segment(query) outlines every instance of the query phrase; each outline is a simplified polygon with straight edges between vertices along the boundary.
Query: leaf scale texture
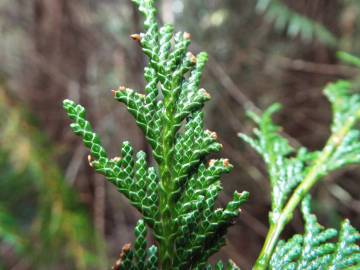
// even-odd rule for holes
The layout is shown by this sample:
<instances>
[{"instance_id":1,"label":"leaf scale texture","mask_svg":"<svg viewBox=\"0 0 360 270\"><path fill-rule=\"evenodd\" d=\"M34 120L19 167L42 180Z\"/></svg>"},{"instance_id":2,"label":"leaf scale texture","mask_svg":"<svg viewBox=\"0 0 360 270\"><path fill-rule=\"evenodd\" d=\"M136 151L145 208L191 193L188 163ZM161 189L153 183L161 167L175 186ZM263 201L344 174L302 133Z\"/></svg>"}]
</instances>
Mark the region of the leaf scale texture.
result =
<instances>
[{"instance_id":1,"label":"leaf scale texture","mask_svg":"<svg viewBox=\"0 0 360 270\"><path fill-rule=\"evenodd\" d=\"M122 86L113 91L114 98L125 105L141 130L152 149L152 153L156 163L155 167L148 167L146 154L141 151L135 154L129 142L123 142L119 157L110 158L96 133L86 118L85 108L69 100L64 100L64 107L72 122L71 127L74 133L82 138L84 144L90 151L89 164L118 188L118 189L143 216L135 229L136 239L133 250L126 250L118 269L185 269L211 269L206 260L224 245L226 231L238 215L240 206L248 199L248 192L235 192L232 200L222 209L216 209L215 202L222 189L220 181L221 174L231 172L232 166L227 159L221 159L206 161L206 155L217 152L223 147L217 141L216 133L204 129L204 115L202 111L205 102L210 99L209 93L200 87L200 81L207 59L207 53L200 53L196 56L189 52L190 34L181 32L176 34L172 25L159 26L156 17L155 0L133 0L145 18L144 33L131 35L132 39L139 44L148 59L148 64L144 71L146 84L144 94ZM157 244L146 251L146 226L151 228ZM214 269L225 269L223 264L219 262ZM238 269L232 262L226 269Z\"/></svg>"},{"instance_id":2,"label":"leaf scale texture","mask_svg":"<svg viewBox=\"0 0 360 270\"><path fill-rule=\"evenodd\" d=\"M331 172L345 167L346 165L360 164L360 132L356 126L360 116L360 95L351 93L352 84L344 80L329 84L324 90L324 93L332 105L333 119L331 127L331 135L323 149L320 151L309 152L306 148L295 149L290 145L288 141L281 133L281 128L273 122L272 117L281 107L278 103L271 106L260 116L254 114L250 112L249 115L257 125L253 132L254 136L250 136L243 134L238 135L261 155L266 165L270 180L271 188L271 192L272 210L269 217L271 224L276 224L286 204L296 188L305 181L314 183ZM297 194L302 197L305 194Z\"/></svg>"},{"instance_id":3,"label":"leaf scale texture","mask_svg":"<svg viewBox=\"0 0 360 270\"><path fill-rule=\"evenodd\" d=\"M281 240L278 244L272 257L270 263L270 270L276 270L280 269L289 270L333 270L348 269L351 267L360 267L360 247L356 244L360 239L360 234L355 228L351 226L348 220L342 222L339 233L336 229L326 229L318 223L315 215L311 213L310 204L310 197L308 196L302 201L302 212L305 223L305 231L303 235L295 235L287 241ZM337 238L336 243L334 240Z\"/></svg>"}]
</instances>

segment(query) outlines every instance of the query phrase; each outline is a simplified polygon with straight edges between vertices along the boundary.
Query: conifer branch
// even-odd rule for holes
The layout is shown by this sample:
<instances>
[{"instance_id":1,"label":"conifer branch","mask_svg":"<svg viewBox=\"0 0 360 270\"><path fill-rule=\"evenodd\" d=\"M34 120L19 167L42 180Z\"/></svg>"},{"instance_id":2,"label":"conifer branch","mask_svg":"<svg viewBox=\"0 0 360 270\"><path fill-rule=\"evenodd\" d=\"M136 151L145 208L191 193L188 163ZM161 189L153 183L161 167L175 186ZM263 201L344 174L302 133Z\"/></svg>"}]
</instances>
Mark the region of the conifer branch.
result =
<instances>
[{"instance_id":1,"label":"conifer branch","mask_svg":"<svg viewBox=\"0 0 360 270\"><path fill-rule=\"evenodd\" d=\"M292 218L295 209L316 183L329 173L346 165L360 163L360 132L354 127L360 118L360 95L356 94L351 95L350 90L351 86L350 82L340 81L333 84L329 84L324 91L332 105L334 113L333 121L331 129L332 133L325 146L321 152L316 152L310 153L305 149L300 149L294 159L288 156L295 151L288 145L287 141L278 134L279 128L272 123L271 116L279 107L277 105L273 106L261 117L253 115L254 121L258 123L260 129L254 131L258 139L254 139L242 134L239 135L262 155L268 167L272 188L272 211L269 217L270 227L262 250L253 269L259 270L267 268L274 249L282 231Z\"/></svg>"},{"instance_id":2,"label":"conifer branch","mask_svg":"<svg viewBox=\"0 0 360 270\"><path fill-rule=\"evenodd\" d=\"M356 244L360 239L360 233L354 228L350 224L348 220L343 221L340 227L340 232L334 229L327 229L318 224L316 216L311 213L310 196L308 195L303 199L301 207L302 212L305 223L305 231L303 235L295 235L286 242L282 240L278 243L270 261L269 266L269 270L286 269L295 269L299 270L316 269L323 269L334 270L349 269L349 267L358 265L360 262L360 247ZM338 241L334 243L334 238L338 236Z\"/></svg>"},{"instance_id":3,"label":"conifer branch","mask_svg":"<svg viewBox=\"0 0 360 270\"><path fill-rule=\"evenodd\" d=\"M200 87L200 81L207 59L207 53L199 53L196 57L188 51L191 35L185 32L175 33L172 25L159 26L156 17L155 0L133 0L145 17L144 28L146 32L131 35L132 40L139 43L148 60L148 65L143 72L146 82L144 95L123 86L113 91L114 98L123 104L134 118L150 146L157 166L148 168L145 153L141 151L134 155L134 151L129 142L123 142L120 157L110 158L90 124L86 119L85 108L69 100L64 100L64 107L72 122L71 127L75 134L81 137L86 147L90 150L89 163L97 172L104 175L130 202L144 216L135 229L136 238L133 250L126 250L122 255L116 267L120 269L157 269L168 270L211 269L206 260L226 243L224 237L227 229L238 215L240 206L248 199L248 192L234 193L233 200L223 209L215 209L215 203L222 189L220 182L221 175L231 171L232 166L227 159L212 160L206 165L206 156L223 148L217 141L216 133L204 129L204 117L202 109L206 101L211 98L208 92ZM157 245L149 248L146 253L146 225L152 229ZM215 269L224 269L224 264L218 263ZM230 263L228 269L238 269L234 264Z\"/></svg>"}]
</instances>

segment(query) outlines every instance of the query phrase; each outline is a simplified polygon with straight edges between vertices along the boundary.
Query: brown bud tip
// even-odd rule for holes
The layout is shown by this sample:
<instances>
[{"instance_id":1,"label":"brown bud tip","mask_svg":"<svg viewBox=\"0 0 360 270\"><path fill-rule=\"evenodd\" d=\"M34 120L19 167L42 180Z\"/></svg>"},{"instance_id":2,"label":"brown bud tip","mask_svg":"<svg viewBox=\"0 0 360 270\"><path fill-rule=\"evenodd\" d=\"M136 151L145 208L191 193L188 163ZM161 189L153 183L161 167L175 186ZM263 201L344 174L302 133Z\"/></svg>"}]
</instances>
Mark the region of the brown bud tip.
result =
<instances>
[{"instance_id":1,"label":"brown bud tip","mask_svg":"<svg viewBox=\"0 0 360 270\"><path fill-rule=\"evenodd\" d=\"M129 37L132 37L130 38L137 42L140 42L141 40L141 35L139 34L133 34Z\"/></svg>"},{"instance_id":2,"label":"brown bud tip","mask_svg":"<svg viewBox=\"0 0 360 270\"><path fill-rule=\"evenodd\" d=\"M129 243L127 244L125 244L122 248L122 250L119 256L119 259L117 259L113 267L112 266L112 270L120 270L120 268L126 255L130 250L131 248L131 244Z\"/></svg>"},{"instance_id":3,"label":"brown bud tip","mask_svg":"<svg viewBox=\"0 0 360 270\"><path fill-rule=\"evenodd\" d=\"M209 166L214 166L214 165L216 161L216 159L211 159L209 162Z\"/></svg>"},{"instance_id":4,"label":"brown bud tip","mask_svg":"<svg viewBox=\"0 0 360 270\"><path fill-rule=\"evenodd\" d=\"M87 156L88 162L90 167L93 167L92 163L92 159L91 155L89 155Z\"/></svg>"},{"instance_id":5,"label":"brown bud tip","mask_svg":"<svg viewBox=\"0 0 360 270\"><path fill-rule=\"evenodd\" d=\"M226 168L230 166L230 163L228 159L224 159L223 162L224 167Z\"/></svg>"},{"instance_id":6,"label":"brown bud tip","mask_svg":"<svg viewBox=\"0 0 360 270\"><path fill-rule=\"evenodd\" d=\"M112 270L120 270L121 264L122 264L122 260L121 259L117 259L119 260L116 260L115 264L113 265Z\"/></svg>"},{"instance_id":7,"label":"brown bud tip","mask_svg":"<svg viewBox=\"0 0 360 270\"><path fill-rule=\"evenodd\" d=\"M131 248L131 245L132 244L129 243L125 244L122 248L122 252L126 253L125 254L129 252Z\"/></svg>"},{"instance_id":8,"label":"brown bud tip","mask_svg":"<svg viewBox=\"0 0 360 270\"><path fill-rule=\"evenodd\" d=\"M196 64L196 60L197 62L196 57L197 56L194 56L190 51L189 53L188 51L187 56L189 59L191 63Z\"/></svg>"},{"instance_id":9,"label":"brown bud tip","mask_svg":"<svg viewBox=\"0 0 360 270\"><path fill-rule=\"evenodd\" d=\"M211 96L205 89L201 88L203 89L198 90L202 92L203 96L207 98L207 99L211 99Z\"/></svg>"},{"instance_id":10,"label":"brown bud tip","mask_svg":"<svg viewBox=\"0 0 360 270\"><path fill-rule=\"evenodd\" d=\"M191 39L191 34L187 32L184 32L183 37L184 39L189 40Z\"/></svg>"},{"instance_id":11,"label":"brown bud tip","mask_svg":"<svg viewBox=\"0 0 360 270\"><path fill-rule=\"evenodd\" d=\"M218 138L217 133L215 132L209 131L211 130L206 130L206 132L213 140L217 140Z\"/></svg>"},{"instance_id":12,"label":"brown bud tip","mask_svg":"<svg viewBox=\"0 0 360 270\"><path fill-rule=\"evenodd\" d=\"M114 97L116 96L116 92L118 91L115 90L111 90L112 93Z\"/></svg>"}]
</instances>

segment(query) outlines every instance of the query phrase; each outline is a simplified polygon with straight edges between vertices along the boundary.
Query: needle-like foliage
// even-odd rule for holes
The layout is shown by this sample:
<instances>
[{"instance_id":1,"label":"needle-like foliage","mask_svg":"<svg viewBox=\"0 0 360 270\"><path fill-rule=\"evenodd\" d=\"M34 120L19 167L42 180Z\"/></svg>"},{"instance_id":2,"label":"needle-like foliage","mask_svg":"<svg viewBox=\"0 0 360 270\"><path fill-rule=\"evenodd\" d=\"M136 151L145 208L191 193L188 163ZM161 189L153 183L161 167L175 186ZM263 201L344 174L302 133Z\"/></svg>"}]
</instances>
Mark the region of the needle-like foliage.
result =
<instances>
[{"instance_id":1,"label":"needle-like foliage","mask_svg":"<svg viewBox=\"0 0 360 270\"><path fill-rule=\"evenodd\" d=\"M348 269L351 267L360 267L360 247L356 244L360 239L360 235L358 231L350 225L348 220L343 221L341 225L340 232L334 229L326 229L318 223L315 215L311 213L310 202L310 196L307 196L302 203L302 212L305 223L305 231L303 235L295 235L287 241L280 240L270 261L270 270L276 270L280 269L285 270L305 270L322 269L335 270ZM338 236L337 242L332 241Z\"/></svg>"},{"instance_id":2,"label":"needle-like foliage","mask_svg":"<svg viewBox=\"0 0 360 270\"><path fill-rule=\"evenodd\" d=\"M148 167L146 154L141 151L134 156L134 151L129 142L123 142L120 157L110 158L90 124L86 119L85 108L69 100L64 100L64 107L72 122L71 127L75 134L81 137L86 147L90 150L89 163L98 173L102 174L124 194L132 205L143 215L143 221L139 222L135 230L137 239L133 250L127 252L118 268L122 269L185 269L211 269L206 260L224 245L226 229L231 225L239 213L239 207L248 199L248 192L234 193L233 200L226 205L224 209L219 208L215 210L215 202L221 190L220 176L230 171L232 166L227 159L211 160L206 164L206 155L220 150L222 145L217 142L217 134L204 129L204 116L201 110L210 97L207 91L199 88L201 76L207 59L206 53L201 53L196 56L189 52L190 34L181 32L174 34L174 28L170 25L159 27L156 17L155 0L133 0L145 17L145 32L131 36L141 47L149 62L144 73L146 82L145 95L123 86L113 92L114 98L125 105L150 144L157 167ZM159 251L153 246L146 252L146 225L152 229ZM218 263L214 269L225 269L222 264ZM228 269L238 269L231 262Z\"/></svg>"}]
</instances>

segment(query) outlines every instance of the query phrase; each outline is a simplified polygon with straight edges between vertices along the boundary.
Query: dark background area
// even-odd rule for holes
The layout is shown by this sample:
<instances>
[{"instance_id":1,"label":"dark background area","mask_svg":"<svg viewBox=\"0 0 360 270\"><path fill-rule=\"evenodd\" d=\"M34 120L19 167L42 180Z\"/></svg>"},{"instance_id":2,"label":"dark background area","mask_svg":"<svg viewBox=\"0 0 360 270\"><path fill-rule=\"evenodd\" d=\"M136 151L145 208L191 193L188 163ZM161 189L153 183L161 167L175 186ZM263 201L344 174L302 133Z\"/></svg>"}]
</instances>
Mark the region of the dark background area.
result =
<instances>
[{"instance_id":1,"label":"dark background area","mask_svg":"<svg viewBox=\"0 0 360 270\"><path fill-rule=\"evenodd\" d=\"M121 250L122 245L133 240L132 230L139 215L115 189L88 167L87 152L80 140L71 133L62 106L62 99L70 98L86 107L91 121L112 156L116 156L122 141L129 140L137 150L150 151L140 131L124 107L113 100L110 90L123 85L142 91L145 59L139 47L128 36L141 31L142 19L129 0L0 0L0 269L108 269ZM342 78L358 82L360 77L356 70L337 61L336 52L340 50L360 55L360 2L356 0L285 0L281 1L247 0L160 0L159 5L161 21L175 24L176 29L191 32L193 43L191 49L194 53L205 50L210 56L202 85L213 97L205 108L207 128L216 131L224 147L221 156L229 158L235 167L232 173L222 178L224 189L218 205L224 205L234 190L248 190L252 197L245 206L238 221L228 232L228 243L216 257L232 259L244 269L249 269L261 248L267 229L267 214L269 210L269 189L266 172L260 157L237 137L238 132L249 133L254 126L245 114L246 110L261 112L274 102L283 103L283 110L276 116L276 122L282 125L293 146L305 146L312 150L320 149L328 137L331 118L330 106L322 94L322 90L326 83ZM360 172L359 168L348 168L329 177L314 189L315 211L323 225L337 227L342 218L350 218L355 228L360 228L360 190L358 182ZM284 236L303 231L301 218L298 213L285 232Z\"/></svg>"}]
</instances>

